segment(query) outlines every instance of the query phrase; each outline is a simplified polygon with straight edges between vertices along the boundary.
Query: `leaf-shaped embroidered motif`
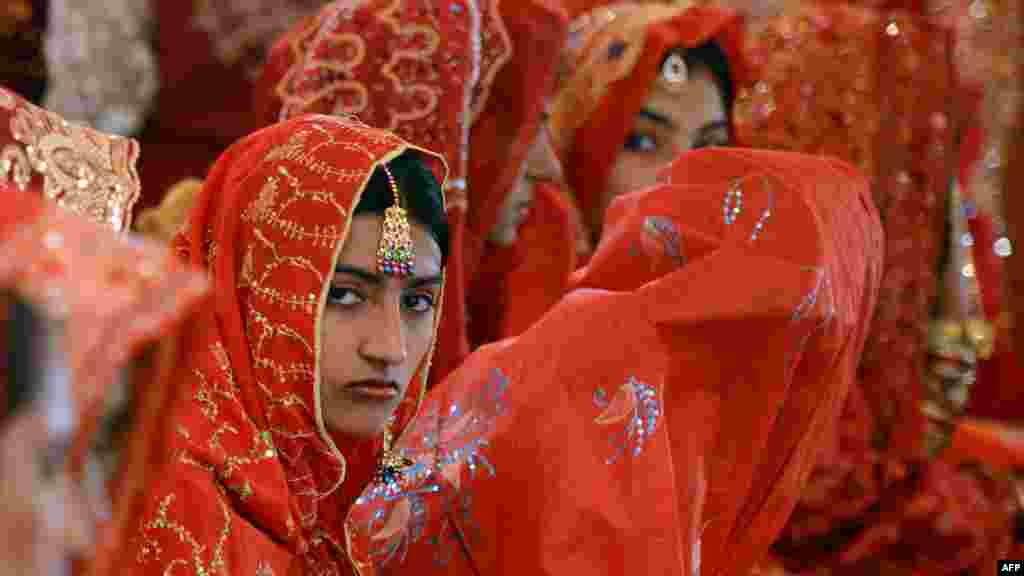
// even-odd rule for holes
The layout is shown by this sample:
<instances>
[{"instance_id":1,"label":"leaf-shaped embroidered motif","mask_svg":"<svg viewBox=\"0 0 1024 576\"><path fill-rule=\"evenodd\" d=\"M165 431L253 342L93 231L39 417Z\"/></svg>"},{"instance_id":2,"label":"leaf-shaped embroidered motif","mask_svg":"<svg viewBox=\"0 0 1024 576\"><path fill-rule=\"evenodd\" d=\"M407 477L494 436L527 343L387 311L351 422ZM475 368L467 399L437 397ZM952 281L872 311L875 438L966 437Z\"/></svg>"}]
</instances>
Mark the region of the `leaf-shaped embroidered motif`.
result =
<instances>
[{"instance_id":1,"label":"leaf-shaped embroidered motif","mask_svg":"<svg viewBox=\"0 0 1024 576\"><path fill-rule=\"evenodd\" d=\"M641 241L642 249L658 264L663 259L669 260L670 266L681 266L685 264L685 258L682 248L682 236L672 220L666 217L656 216L649 216L644 220Z\"/></svg>"},{"instance_id":2,"label":"leaf-shaped embroidered motif","mask_svg":"<svg viewBox=\"0 0 1024 576\"><path fill-rule=\"evenodd\" d=\"M600 425L610 425L624 420L630 417L635 413L637 402L636 391L630 382L626 382L618 390L607 407L593 420Z\"/></svg>"},{"instance_id":3,"label":"leaf-shaped embroidered motif","mask_svg":"<svg viewBox=\"0 0 1024 576\"><path fill-rule=\"evenodd\" d=\"M383 527L370 538L375 541L389 540L406 529L412 515L412 509L411 504L408 498L402 498L397 502L388 515L387 519Z\"/></svg>"}]
</instances>

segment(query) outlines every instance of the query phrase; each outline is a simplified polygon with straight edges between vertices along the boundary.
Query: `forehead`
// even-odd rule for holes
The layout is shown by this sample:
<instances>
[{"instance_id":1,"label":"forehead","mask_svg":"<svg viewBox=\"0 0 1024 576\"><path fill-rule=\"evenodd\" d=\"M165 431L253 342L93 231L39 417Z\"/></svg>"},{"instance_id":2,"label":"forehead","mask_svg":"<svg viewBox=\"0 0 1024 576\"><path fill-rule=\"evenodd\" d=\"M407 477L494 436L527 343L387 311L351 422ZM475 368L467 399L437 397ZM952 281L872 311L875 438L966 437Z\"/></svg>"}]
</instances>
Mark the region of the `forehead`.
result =
<instances>
[{"instance_id":1,"label":"forehead","mask_svg":"<svg viewBox=\"0 0 1024 576\"><path fill-rule=\"evenodd\" d=\"M649 108L678 120L685 118L695 122L705 123L725 120L726 115L724 98L710 71L704 67L689 68L687 81L677 86L670 85L659 76L655 83L645 104Z\"/></svg>"},{"instance_id":2,"label":"forehead","mask_svg":"<svg viewBox=\"0 0 1024 576\"><path fill-rule=\"evenodd\" d=\"M358 214L353 216L347 237L342 247L338 262L370 270L375 270L377 259L376 254L380 238L382 216L377 214ZM425 227L414 220L410 219L412 237L414 245L416 272L416 276L435 275L441 273L441 249Z\"/></svg>"}]
</instances>

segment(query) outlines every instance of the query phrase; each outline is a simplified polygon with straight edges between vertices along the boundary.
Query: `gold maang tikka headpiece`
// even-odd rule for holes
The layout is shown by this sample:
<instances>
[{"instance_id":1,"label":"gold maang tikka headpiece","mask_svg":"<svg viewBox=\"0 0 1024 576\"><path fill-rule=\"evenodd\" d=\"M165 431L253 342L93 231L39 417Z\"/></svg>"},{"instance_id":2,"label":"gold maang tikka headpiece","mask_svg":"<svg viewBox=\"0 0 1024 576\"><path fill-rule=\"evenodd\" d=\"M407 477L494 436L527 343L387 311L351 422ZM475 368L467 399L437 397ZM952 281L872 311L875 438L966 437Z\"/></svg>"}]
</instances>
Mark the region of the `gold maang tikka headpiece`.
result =
<instances>
[{"instance_id":1,"label":"gold maang tikka headpiece","mask_svg":"<svg viewBox=\"0 0 1024 576\"><path fill-rule=\"evenodd\" d=\"M405 277L412 276L414 272L414 263L415 257L411 232L411 228L406 211L401 205L401 197L397 184L393 175L386 164L381 164L388 179L394 198L394 204L385 210L377 254L378 270L386 275Z\"/></svg>"}]
</instances>

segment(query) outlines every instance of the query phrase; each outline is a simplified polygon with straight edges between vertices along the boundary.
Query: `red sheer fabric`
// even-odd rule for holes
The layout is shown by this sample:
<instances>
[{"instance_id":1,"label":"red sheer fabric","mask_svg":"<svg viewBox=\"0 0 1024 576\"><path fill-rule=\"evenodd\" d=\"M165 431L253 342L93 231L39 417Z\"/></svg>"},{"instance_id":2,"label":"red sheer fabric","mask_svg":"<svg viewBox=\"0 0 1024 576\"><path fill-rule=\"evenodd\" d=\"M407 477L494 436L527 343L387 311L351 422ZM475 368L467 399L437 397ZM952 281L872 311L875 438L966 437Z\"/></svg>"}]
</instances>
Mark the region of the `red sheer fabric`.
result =
<instances>
[{"instance_id":1,"label":"red sheer fabric","mask_svg":"<svg viewBox=\"0 0 1024 576\"><path fill-rule=\"evenodd\" d=\"M320 329L328 282L345 238L353 209L374 169L412 147L389 133L338 117L307 115L266 128L233 145L217 162L176 245L190 262L208 268L213 282L213 301L192 318L181 336L176 367L164 389L163 418L149 420L144 461L151 465L126 525L133 528L132 548L116 558L109 573L162 574L184 565L197 572L223 571L234 574L345 574L349 571L343 525L349 506L375 471L377 442L358 442L327 432L319 403ZM425 388L429 353L419 369L400 409L397 424L401 429L418 407ZM443 159L421 150L444 182Z\"/></svg>"},{"instance_id":2,"label":"red sheer fabric","mask_svg":"<svg viewBox=\"0 0 1024 576\"><path fill-rule=\"evenodd\" d=\"M516 244L502 252L495 251L490 257L505 256L491 274L487 274L488 259L483 260L478 282L469 295L482 300L471 309L481 311L473 314L474 342L485 343L519 335L539 319L567 292L570 274L578 267L576 227L571 215L575 209L571 199L554 182L536 182L533 189L533 197L527 218L521 226Z\"/></svg>"},{"instance_id":3,"label":"red sheer fabric","mask_svg":"<svg viewBox=\"0 0 1024 576\"><path fill-rule=\"evenodd\" d=\"M664 176L664 184L617 199L607 214L606 233L590 264L575 276L573 290L521 336L480 349L429 395L423 411L399 444L415 463L400 479L372 486L357 503L349 522L353 556L363 573L471 574L515 571L532 574L744 574L763 556L792 509L852 381L881 276L882 232L864 179L842 163L796 155L742 150L709 150L683 155ZM723 216L722 206L743 190L743 209Z\"/></svg>"},{"instance_id":4,"label":"red sheer fabric","mask_svg":"<svg viewBox=\"0 0 1024 576\"><path fill-rule=\"evenodd\" d=\"M565 7L579 17L573 22L565 69L551 107L550 134L553 147L563 166L566 181L537 187L529 216L520 231L519 251L523 260L503 278L504 304L491 313L490 324L499 328L489 339L519 335L564 294L568 281L566 273L587 262L594 242L591 217L604 192L608 172L625 139L626 134L660 69L662 59L667 51L678 46L691 47L714 38L739 62L740 22L734 12L708 7L674 7L636 3L616 3L610 7L587 6L584 14L570 3Z\"/></svg>"}]
</instances>

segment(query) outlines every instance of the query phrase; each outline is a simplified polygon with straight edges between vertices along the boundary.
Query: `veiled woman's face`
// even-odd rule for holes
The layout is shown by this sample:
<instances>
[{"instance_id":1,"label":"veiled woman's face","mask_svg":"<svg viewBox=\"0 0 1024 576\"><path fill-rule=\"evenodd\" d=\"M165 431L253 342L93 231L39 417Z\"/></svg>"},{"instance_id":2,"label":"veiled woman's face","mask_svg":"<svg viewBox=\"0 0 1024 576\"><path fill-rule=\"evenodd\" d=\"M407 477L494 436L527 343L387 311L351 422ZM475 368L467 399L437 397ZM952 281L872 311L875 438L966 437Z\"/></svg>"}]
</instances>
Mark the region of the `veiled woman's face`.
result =
<instances>
[{"instance_id":1,"label":"veiled woman's face","mask_svg":"<svg viewBox=\"0 0 1024 576\"><path fill-rule=\"evenodd\" d=\"M380 434L405 395L414 374L432 346L436 308L441 296L442 274L440 248L423 226L411 222L415 253L415 276L408 278L387 276L377 270L376 255L380 234L381 216L374 214L361 214L353 217L348 237L341 251L330 287L322 324L321 374L320 399L326 424L329 429L359 438L369 438Z\"/></svg>"},{"instance_id":2,"label":"veiled woman's face","mask_svg":"<svg viewBox=\"0 0 1024 576\"><path fill-rule=\"evenodd\" d=\"M489 239L492 243L502 246L509 246L517 242L519 229L528 216L529 208L534 196L534 186L538 181L559 182L562 178L561 167L552 147L546 129L540 129L537 134L515 184L502 205L497 223L490 232Z\"/></svg>"},{"instance_id":3,"label":"veiled woman's face","mask_svg":"<svg viewBox=\"0 0 1024 576\"><path fill-rule=\"evenodd\" d=\"M600 228L605 210L616 197L656 183L658 171L685 151L710 146L723 146L731 143L726 104L711 72L707 68L695 67L688 72L687 80L679 85L670 85L660 77L656 80L650 95L636 116L632 127L612 168L602 205L597 213L588 215L592 227L596 230Z\"/></svg>"}]
</instances>

